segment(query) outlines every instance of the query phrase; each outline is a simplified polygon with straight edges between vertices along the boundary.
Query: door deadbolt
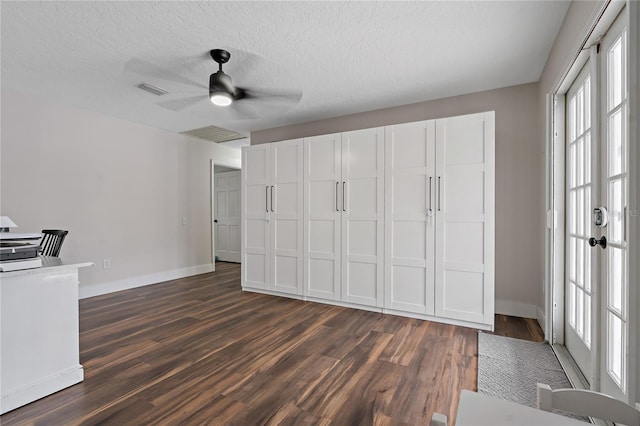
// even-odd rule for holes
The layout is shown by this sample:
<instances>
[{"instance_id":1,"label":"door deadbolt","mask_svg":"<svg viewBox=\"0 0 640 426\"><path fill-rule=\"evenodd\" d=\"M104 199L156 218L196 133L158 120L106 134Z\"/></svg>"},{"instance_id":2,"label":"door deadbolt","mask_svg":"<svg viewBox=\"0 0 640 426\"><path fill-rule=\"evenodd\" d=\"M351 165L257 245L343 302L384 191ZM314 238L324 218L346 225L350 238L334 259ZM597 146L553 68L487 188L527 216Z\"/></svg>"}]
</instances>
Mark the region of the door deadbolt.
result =
<instances>
[{"instance_id":1,"label":"door deadbolt","mask_svg":"<svg viewBox=\"0 0 640 426\"><path fill-rule=\"evenodd\" d=\"M609 216L608 211L606 207L601 206L593 209L593 212L594 224L599 227L606 227L609 221Z\"/></svg>"}]
</instances>

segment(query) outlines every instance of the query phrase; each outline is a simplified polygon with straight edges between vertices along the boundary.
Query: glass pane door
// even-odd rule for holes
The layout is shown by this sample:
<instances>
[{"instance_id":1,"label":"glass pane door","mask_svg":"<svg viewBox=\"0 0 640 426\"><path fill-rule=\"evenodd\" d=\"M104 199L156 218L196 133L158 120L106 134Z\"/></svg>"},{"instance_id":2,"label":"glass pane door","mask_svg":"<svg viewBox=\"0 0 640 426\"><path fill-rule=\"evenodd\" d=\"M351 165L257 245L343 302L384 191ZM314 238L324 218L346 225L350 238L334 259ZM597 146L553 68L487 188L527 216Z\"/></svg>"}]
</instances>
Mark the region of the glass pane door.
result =
<instances>
[{"instance_id":1,"label":"glass pane door","mask_svg":"<svg viewBox=\"0 0 640 426\"><path fill-rule=\"evenodd\" d=\"M592 288L592 253L587 242L592 234L591 223L592 199L594 199L592 178L598 174L592 170L591 154L592 150L591 105L591 79L588 62L572 85L567 95L566 110L566 180L567 184L566 229L567 264L566 283L566 327L565 332L566 346L585 376L590 378L591 366L592 314L591 310Z\"/></svg>"},{"instance_id":2,"label":"glass pane door","mask_svg":"<svg viewBox=\"0 0 640 426\"><path fill-rule=\"evenodd\" d=\"M609 223L603 230L607 240L607 246L604 255L601 279L606 285L603 304L605 308L604 313L605 329L602 377L602 391L621 398L627 393L627 348L628 294L627 265L628 260L626 228L627 218L628 170L627 151L628 112L627 91L627 33L624 20L619 16L601 44L601 59L602 85L603 92L602 113L603 164L604 177L601 183L602 189L609 214Z\"/></svg>"}]
</instances>

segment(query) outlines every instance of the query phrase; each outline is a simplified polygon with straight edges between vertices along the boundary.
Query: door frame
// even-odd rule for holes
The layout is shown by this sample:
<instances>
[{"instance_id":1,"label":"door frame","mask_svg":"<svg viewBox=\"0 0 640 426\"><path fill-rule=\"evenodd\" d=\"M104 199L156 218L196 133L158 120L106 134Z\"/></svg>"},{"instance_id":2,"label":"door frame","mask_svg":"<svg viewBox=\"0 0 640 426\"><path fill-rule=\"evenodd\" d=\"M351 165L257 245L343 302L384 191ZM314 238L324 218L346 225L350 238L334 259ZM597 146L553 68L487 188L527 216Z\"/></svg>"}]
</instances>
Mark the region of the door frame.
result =
<instances>
[{"instance_id":1,"label":"door frame","mask_svg":"<svg viewBox=\"0 0 640 426\"><path fill-rule=\"evenodd\" d=\"M240 170L243 168L236 163L230 162L223 162L212 159L210 161L210 214L211 236L211 254L212 271L215 272L215 228L214 224L215 214L215 166L220 166L230 168L236 170ZM241 259L242 262L242 256Z\"/></svg>"},{"instance_id":2,"label":"door frame","mask_svg":"<svg viewBox=\"0 0 640 426\"><path fill-rule=\"evenodd\" d=\"M564 124L565 98L568 88L591 55L589 47L596 44L625 6L627 10L629 111L636 111L629 119L629 141L637 141L640 136L640 120L638 114L640 103L640 52L640 2L628 1L604 1L593 16L583 40L578 40L573 51L575 55L563 70L546 99L546 197L545 204L547 219L547 227L545 235L545 282L543 287L544 303L544 326L545 338L553 344L564 345L564 252L564 235L565 149ZM640 220L632 220L640 216L640 185L629 189L629 219L628 224L629 246L629 305L640 306L640 248ZM628 403L640 402L640 313L636 308L629 312L630 328L628 346ZM629 143L629 182L640 182L640 148L637 143ZM580 381L580 372L567 371L575 387L584 388L586 383ZM570 360L566 360L562 350L557 352L565 370L575 369ZM592 387L597 387L599 383L594 384L592 379Z\"/></svg>"}]
</instances>

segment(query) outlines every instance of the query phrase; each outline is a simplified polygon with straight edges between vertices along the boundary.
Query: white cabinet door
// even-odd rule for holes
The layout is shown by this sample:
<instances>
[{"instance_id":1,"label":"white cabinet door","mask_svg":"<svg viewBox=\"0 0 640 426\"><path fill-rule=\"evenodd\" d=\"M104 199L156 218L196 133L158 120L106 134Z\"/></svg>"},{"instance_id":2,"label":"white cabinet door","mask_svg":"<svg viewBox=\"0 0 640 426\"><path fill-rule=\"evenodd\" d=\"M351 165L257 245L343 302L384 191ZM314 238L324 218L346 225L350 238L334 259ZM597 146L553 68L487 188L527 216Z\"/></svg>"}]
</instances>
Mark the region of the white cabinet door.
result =
<instances>
[{"instance_id":1,"label":"white cabinet door","mask_svg":"<svg viewBox=\"0 0 640 426\"><path fill-rule=\"evenodd\" d=\"M270 280L270 242L271 238L269 221L270 217L269 205L270 199L270 146L265 144L245 147L242 152L242 173L243 183L242 202L243 222L242 251L243 255L242 266L242 280L243 286L260 289L268 289Z\"/></svg>"},{"instance_id":2,"label":"white cabinet door","mask_svg":"<svg viewBox=\"0 0 640 426\"><path fill-rule=\"evenodd\" d=\"M240 246L241 237L240 232L241 201L240 197L241 191L241 174L240 170L215 173L215 198L214 202L215 210L214 214L215 222L215 246L217 258L222 261L239 263L241 261Z\"/></svg>"},{"instance_id":3,"label":"white cabinet door","mask_svg":"<svg viewBox=\"0 0 640 426\"><path fill-rule=\"evenodd\" d=\"M435 168L435 121L423 121L385 127L385 308L429 315L434 315L434 257L435 225L434 208Z\"/></svg>"},{"instance_id":4,"label":"white cabinet door","mask_svg":"<svg viewBox=\"0 0 640 426\"><path fill-rule=\"evenodd\" d=\"M383 303L384 225L384 128L377 128L342 133L342 181L340 185L344 202L342 207L342 301L369 306L382 307Z\"/></svg>"},{"instance_id":5,"label":"white cabinet door","mask_svg":"<svg viewBox=\"0 0 640 426\"><path fill-rule=\"evenodd\" d=\"M286 141L271 144L271 184L269 188L272 244L271 269L271 277L272 289L279 292L301 295L303 287L303 146L302 139Z\"/></svg>"},{"instance_id":6,"label":"white cabinet door","mask_svg":"<svg viewBox=\"0 0 640 426\"><path fill-rule=\"evenodd\" d=\"M341 212L342 208L341 189L342 182L341 167L341 134L334 134L305 138L304 143L304 233L305 237L304 264L304 277L305 295L316 298L339 301L341 297Z\"/></svg>"},{"instance_id":7,"label":"white cabinet door","mask_svg":"<svg viewBox=\"0 0 640 426\"><path fill-rule=\"evenodd\" d=\"M494 122L494 112L490 112L437 120L436 123L436 246L436 274L435 278L436 298L435 312L437 316L492 325L494 320Z\"/></svg>"}]
</instances>

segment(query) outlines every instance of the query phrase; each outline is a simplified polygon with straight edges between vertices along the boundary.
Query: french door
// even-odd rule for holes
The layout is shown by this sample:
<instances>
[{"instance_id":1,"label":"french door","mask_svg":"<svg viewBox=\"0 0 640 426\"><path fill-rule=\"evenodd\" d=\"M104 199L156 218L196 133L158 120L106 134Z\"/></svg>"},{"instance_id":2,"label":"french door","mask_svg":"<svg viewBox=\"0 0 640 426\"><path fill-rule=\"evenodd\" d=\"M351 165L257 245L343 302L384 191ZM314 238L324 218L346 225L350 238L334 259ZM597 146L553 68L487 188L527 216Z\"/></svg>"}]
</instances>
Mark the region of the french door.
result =
<instances>
[{"instance_id":1,"label":"french door","mask_svg":"<svg viewBox=\"0 0 640 426\"><path fill-rule=\"evenodd\" d=\"M600 260L602 266L599 277L604 286L602 293L602 317L600 322L603 352L601 358L601 391L622 399L627 392L628 368L628 284L627 219L628 179L628 127L627 52L627 39L626 20L622 12L601 43L600 58L601 85L603 93L601 97L601 151L602 161L600 165L601 173L600 185L602 194L601 201L608 208L609 224L602 228L601 236L607 239L606 250L599 250Z\"/></svg>"},{"instance_id":2,"label":"french door","mask_svg":"<svg viewBox=\"0 0 640 426\"><path fill-rule=\"evenodd\" d=\"M566 138L567 148L566 157L567 161L566 170L566 245L565 291L567 305L565 311L565 345L586 377L590 377L591 371L592 330L594 329L592 310L593 295L592 278L597 265L597 252L590 249L588 242L595 230L591 222L592 200L598 200L597 167L592 166L591 153L596 152L597 138L592 138L592 118L591 114L592 90L591 66L588 62L583 68L569 90L566 105Z\"/></svg>"},{"instance_id":3,"label":"french door","mask_svg":"<svg viewBox=\"0 0 640 426\"><path fill-rule=\"evenodd\" d=\"M566 96L565 127L566 154L565 309L565 345L593 389L601 391L626 401L628 374L628 257L627 253L628 145L627 140L628 118L627 87L627 36L625 10L623 10L600 43L572 84Z\"/></svg>"}]
</instances>

